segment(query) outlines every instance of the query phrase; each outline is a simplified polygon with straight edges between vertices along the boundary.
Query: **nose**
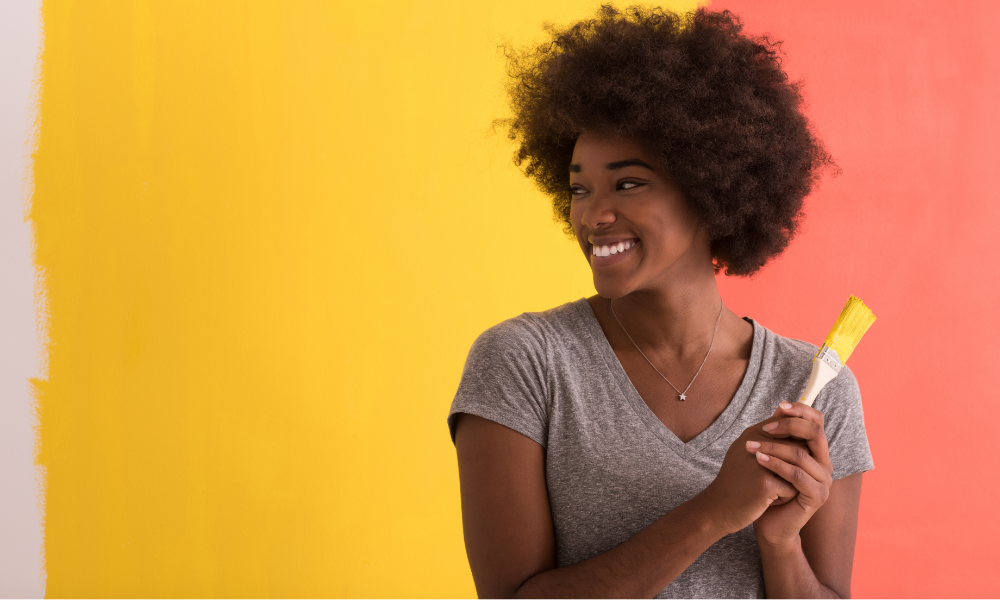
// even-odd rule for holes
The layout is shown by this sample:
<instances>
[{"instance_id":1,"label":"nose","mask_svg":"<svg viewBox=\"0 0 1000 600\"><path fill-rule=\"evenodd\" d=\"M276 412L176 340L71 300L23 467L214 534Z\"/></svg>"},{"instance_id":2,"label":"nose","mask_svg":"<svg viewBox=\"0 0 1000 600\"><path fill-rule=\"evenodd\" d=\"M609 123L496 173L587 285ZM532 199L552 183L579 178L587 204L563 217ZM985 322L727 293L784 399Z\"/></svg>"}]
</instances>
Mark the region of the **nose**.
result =
<instances>
[{"instance_id":1,"label":"nose","mask_svg":"<svg viewBox=\"0 0 1000 600\"><path fill-rule=\"evenodd\" d=\"M608 225L614 223L617 217L614 208L614 203L610 195L599 191L594 191L587 200L581 218L582 223L589 229L594 230L603 225Z\"/></svg>"}]
</instances>

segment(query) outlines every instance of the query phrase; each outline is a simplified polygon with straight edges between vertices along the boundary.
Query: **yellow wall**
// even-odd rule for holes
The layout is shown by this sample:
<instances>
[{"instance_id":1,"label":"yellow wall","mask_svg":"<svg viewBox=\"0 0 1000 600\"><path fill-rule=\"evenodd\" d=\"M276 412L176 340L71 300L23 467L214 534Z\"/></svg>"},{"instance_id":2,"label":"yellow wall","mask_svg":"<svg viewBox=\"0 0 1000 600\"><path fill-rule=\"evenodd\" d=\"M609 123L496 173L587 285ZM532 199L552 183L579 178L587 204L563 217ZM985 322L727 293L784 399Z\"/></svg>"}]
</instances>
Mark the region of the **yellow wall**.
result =
<instances>
[{"instance_id":1,"label":"yellow wall","mask_svg":"<svg viewBox=\"0 0 1000 600\"><path fill-rule=\"evenodd\" d=\"M511 145L501 136L487 136L491 118L502 116L504 65L495 48L502 36L520 43L538 37L542 20L565 22L592 13L596 3L543 0L476 2L81 2L45 0L39 137L31 218L36 229L36 263L43 269L50 342L48 376L37 384L40 408L40 461L47 470L45 553L49 596L474 596L462 541L457 470L444 419L469 345L483 328L523 311L544 309L593 292L586 263L552 220L547 202L510 164Z\"/></svg>"}]
</instances>

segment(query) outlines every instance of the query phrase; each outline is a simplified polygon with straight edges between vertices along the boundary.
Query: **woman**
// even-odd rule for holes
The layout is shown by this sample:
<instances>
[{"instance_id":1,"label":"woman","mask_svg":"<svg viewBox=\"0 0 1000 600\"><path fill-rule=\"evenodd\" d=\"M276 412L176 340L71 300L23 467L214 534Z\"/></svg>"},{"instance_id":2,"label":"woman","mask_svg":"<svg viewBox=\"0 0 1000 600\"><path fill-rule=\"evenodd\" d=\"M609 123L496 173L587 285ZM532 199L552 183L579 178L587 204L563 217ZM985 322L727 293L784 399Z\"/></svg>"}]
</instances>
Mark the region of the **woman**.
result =
<instances>
[{"instance_id":1,"label":"woman","mask_svg":"<svg viewBox=\"0 0 1000 600\"><path fill-rule=\"evenodd\" d=\"M684 18L661 10L602 8L597 18L552 33L551 43L510 56L514 117L505 124L520 145L516 161L548 194L591 266L597 296L503 322L482 334L472 347L448 420L458 452L467 551L479 596L846 597L849 593L862 473L872 467L856 380L846 368L821 394L812 408L793 402L808 378L814 345L776 335L752 320L739 318L725 307L716 286L716 272L751 276L788 245L815 177L832 163L802 115L799 91L781 70L772 42L745 36L735 16L701 10Z\"/></svg>"}]
</instances>

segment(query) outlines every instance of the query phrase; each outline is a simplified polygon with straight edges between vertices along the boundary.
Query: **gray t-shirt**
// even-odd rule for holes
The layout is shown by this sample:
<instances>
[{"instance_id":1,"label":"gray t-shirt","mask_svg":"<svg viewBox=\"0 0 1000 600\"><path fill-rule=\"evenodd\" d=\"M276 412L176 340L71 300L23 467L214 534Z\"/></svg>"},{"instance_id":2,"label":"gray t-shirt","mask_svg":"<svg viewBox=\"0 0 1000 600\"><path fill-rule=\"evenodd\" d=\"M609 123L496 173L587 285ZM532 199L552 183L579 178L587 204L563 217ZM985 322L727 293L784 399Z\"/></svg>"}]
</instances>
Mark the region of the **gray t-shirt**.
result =
<instances>
[{"instance_id":1,"label":"gray t-shirt","mask_svg":"<svg viewBox=\"0 0 1000 600\"><path fill-rule=\"evenodd\" d=\"M713 424L685 444L663 425L640 397L614 354L586 298L540 313L526 313L501 323L482 333L472 346L447 420L454 440L456 413L474 414L509 427L546 448L546 477L555 534L556 564L560 567L571 565L613 549L708 486L719 471L726 451L744 429L771 416L779 402L797 400L809 376L816 345L778 336L754 321L753 345L747 372L731 403ZM763 573L753 525L720 539L659 594L660 598L695 597L764 597ZM821 392L814 405L824 416L835 479L874 468L864 427L860 394L854 375L846 368Z\"/></svg>"}]
</instances>

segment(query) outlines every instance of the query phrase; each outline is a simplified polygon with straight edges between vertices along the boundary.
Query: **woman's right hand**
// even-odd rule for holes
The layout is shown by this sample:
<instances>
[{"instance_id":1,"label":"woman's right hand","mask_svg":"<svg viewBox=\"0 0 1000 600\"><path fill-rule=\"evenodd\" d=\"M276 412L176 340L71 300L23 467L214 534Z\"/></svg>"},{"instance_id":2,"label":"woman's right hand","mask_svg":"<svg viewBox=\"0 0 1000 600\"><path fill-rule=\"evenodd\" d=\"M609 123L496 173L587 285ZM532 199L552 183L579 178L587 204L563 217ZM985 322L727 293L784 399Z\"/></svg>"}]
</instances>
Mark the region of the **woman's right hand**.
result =
<instances>
[{"instance_id":1,"label":"woman's right hand","mask_svg":"<svg viewBox=\"0 0 1000 600\"><path fill-rule=\"evenodd\" d=\"M777 413L773 416L744 430L729 448L719 472L714 481L696 497L696 502L710 512L710 516L725 534L734 533L750 525L770 506L783 504L795 498L798 492L790 483L760 465L755 455L746 451L746 441L764 441L760 428L765 424L783 417ZM794 440L780 440L785 443L796 444Z\"/></svg>"}]
</instances>

